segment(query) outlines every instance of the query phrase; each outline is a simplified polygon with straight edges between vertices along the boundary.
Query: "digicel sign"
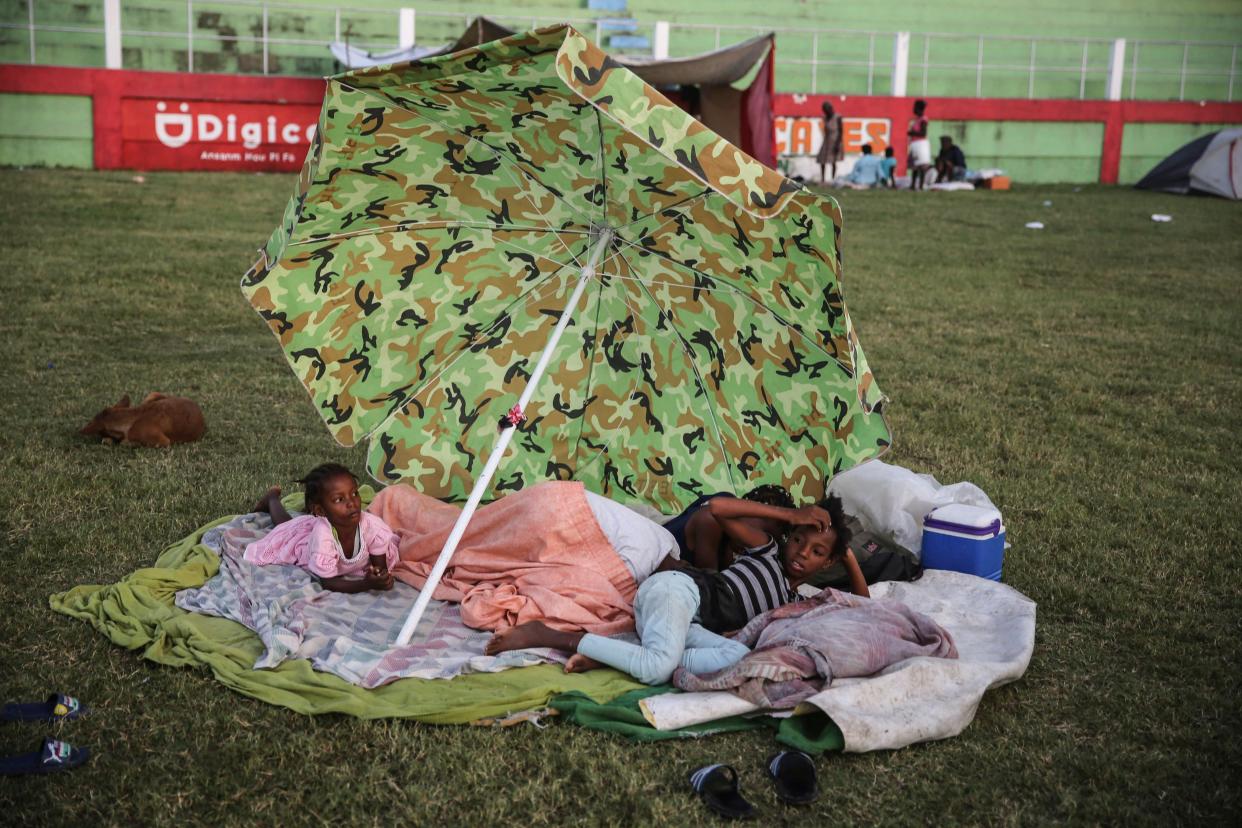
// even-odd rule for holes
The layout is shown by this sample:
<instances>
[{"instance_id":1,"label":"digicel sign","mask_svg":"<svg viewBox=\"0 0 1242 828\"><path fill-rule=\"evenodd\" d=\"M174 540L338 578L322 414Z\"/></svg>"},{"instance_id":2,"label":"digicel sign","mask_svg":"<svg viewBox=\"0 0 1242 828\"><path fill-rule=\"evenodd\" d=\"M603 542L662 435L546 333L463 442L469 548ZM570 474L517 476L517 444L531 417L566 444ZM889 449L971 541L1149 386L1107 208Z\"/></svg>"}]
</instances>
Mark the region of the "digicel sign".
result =
<instances>
[{"instance_id":1,"label":"digicel sign","mask_svg":"<svg viewBox=\"0 0 1242 828\"><path fill-rule=\"evenodd\" d=\"M207 170L296 171L301 168L319 116L319 107L301 104L228 102L160 98L126 98L121 99L122 141L122 165L129 168L155 170Z\"/></svg>"}]
</instances>

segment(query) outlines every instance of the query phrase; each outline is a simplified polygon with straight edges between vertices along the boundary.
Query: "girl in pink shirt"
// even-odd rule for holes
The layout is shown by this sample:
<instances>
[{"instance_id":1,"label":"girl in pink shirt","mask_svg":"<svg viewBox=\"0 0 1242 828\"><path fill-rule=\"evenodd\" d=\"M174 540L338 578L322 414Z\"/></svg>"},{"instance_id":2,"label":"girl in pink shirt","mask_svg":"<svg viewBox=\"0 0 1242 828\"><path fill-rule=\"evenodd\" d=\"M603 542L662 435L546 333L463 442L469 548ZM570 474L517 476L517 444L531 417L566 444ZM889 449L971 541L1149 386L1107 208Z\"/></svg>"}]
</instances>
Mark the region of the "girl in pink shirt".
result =
<instances>
[{"instance_id":1,"label":"girl in pink shirt","mask_svg":"<svg viewBox=\"0 0 1242 828\"><path fill-rule=\"evenodd\" d=\"M244 552L244 560L257 565L283 564L300 566L316 576L325 589L349 593L391 589L394 581L391 572L398 560L397 536L382 519L362 510L357 478L346 468L334 462L318 466L299 482L305 486L305 514L293 518L280 501L280 487L268 489L254 509L270 513L276 526L270 533L249 545Z\"/></svg>"}]
</instances>

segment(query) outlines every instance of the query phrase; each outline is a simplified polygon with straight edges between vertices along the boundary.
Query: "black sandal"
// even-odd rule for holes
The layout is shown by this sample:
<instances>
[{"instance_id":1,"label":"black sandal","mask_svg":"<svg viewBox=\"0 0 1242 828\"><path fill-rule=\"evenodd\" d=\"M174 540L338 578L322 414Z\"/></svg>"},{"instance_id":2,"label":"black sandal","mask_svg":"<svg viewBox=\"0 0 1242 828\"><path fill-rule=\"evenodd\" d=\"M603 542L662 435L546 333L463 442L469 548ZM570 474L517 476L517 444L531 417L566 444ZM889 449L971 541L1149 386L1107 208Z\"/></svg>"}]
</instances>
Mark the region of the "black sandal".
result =
<instances>
[{"instance_id":1,"label":"black sandal","mask_svg":"<svg viewBox=\"0 0 1242 828\"><path fill-rule=\"evenodd\" d=\"M39 749L31 753L10 757L0 757L0 775L8 776L49 773L71 769L85 763L90 755L89 749L74 747L67 743L45 737Z\"/></svg>"},{"instance_id":2,"label":"black sandal","mask_svg":"<svg viewBox=\"0 0 1242 828\"><path fill-rule=\"evenodd\" d=\"M753 817L756 813L754 806L740 795L737 772L731 766L720 764L713 764L698 769L691 774L689 780L692 788L710 810L726 818L745 819Z\"/></svg>"},{"instance_id":3,"label":"black sandal","mask_svg":"<svg viewBox=\"0 0 1242 828\"><path fill-rule=\"evenodd\" d=\"M769 758L767 765L768 774L774 780L776 796L784 802L797 805L808 804L818 798L819 794L816 770L812 758L806 753L799 751L783 751Z\"/></svg>"}]
</instances>

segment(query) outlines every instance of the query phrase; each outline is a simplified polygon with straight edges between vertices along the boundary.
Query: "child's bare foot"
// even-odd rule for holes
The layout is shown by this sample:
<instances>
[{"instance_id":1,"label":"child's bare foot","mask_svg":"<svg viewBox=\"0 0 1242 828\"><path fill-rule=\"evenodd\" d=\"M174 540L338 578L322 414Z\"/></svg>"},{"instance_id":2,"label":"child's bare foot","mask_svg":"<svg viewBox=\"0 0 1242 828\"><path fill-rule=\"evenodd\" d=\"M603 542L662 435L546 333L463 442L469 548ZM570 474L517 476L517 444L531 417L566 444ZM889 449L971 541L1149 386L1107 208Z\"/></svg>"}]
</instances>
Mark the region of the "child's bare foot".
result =
<instances>
[{"instance_id":1,"label":"child's bare foot","mask_svg":"<svg viewBox=\"0 0 1242 828\"><path fill-rule=\"evenodd\" d=\"M580 653L576 653L570 657L564 666L564 672L569 673L575 673L584 672L605 667L606 665Z\"/></svg>"},{"instance_id":2,"label":"child's bare foot","mask_svg":"<svg viewBox=\"0 0 1242 828\"><path fill-rule=\"evenodd\" d=\"M282 491L280 486L271 486L260 498L252 509L253 512L266 513L270 513L270 500L274 497L279 499Z\"/></svg>"},{"instance_id":3,"label":"child's bare foot","mask_svg":"<svg viewBox=\"0 0 1242 828\"><path fill-rule=\"evenodd\" d=\"M495 634L485 646L485 654L494 655L508 651L542 647L551 647L562 649L573 650L574 646L565 647L560 639L566 634L549 627L541 621L531 621Z\"/></svg>"}]
</instances>

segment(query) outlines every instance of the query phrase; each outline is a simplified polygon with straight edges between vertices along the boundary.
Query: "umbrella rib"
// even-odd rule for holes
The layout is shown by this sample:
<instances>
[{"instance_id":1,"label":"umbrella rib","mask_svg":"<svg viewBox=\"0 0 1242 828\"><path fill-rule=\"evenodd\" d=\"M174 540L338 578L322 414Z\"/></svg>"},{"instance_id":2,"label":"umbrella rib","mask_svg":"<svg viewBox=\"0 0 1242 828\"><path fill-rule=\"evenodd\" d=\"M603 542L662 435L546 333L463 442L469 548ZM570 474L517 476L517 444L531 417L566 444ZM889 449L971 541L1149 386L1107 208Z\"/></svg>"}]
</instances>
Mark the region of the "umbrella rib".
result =
<instances>
[{"instance_id":1,"label":"umbrella rib","mask_svg":"<svg viewBox=\"0 0 1242 828\"><path fill-rule=\"evenodd\" d=\"M555 234L577 235L590 236L590 229L554 229L549 226L544 227L500 224L492 222L436 221L415 223L401 223L380 227L341 233L321 235L298 241L290 241L288 246L310 245L324 242L369 235L378 235L391 232L405 232L416 230L452 229L457 228L522 232L549 232ZM542 254L535 254L564 266L569 265Z\"/></svg>"},{"instance_id":2,"label":"umbrella rib","mask_svg":"<svg viewBox=\"0 0 1242 828\"><path fill-rule=\"evenodd\" d=\"M618 231L626 229L657 215L663 215L671 211L677 211L698 200L717 193L709 188L695 195L687 197L671 205L641 216L617 228ZM670 219L652 230L642 235L648 235L661 229L674 219Z\"/></svg>"},{"instance_id":3,"label":"umbrella rib","mask_svg":"<svg viewBox=\"0 0 1242 828\"><path fill-rule=\"evenodd\" d=\"M411 391L397 404L393 407L388 415L369 432L370 436L380 432L410 401L414 400L427 389L432 388L440 376L470 351L469 342L456 350L437 370ZM521 306L528 305L540 288L542 288L564 269L564 265L560 269L551 272L521 295L508 304L486 328L482 329L479 333L486 333L492 330L502 317Z\"/></svg>"},{"instance_id":4,"label":"umbrella rib","mask_svg":"<svg viewBox=\"0 0 1242 828\"><path fill-rule=\"evenodd\" d=\"M570 263L560 261L544 254L531 250L504 239L496 238L494 235L492 240L499 244L541 259L544 259L557 265L561 268L570 267Z\"/></svg>"},{"instance_id":5,"label":"umbrella rib","mask_svg":"<svg viewBox=\"0 0 1242 828\"><path fill-rule=\"evenodd\" d=\"M662 317L666 320L677 339L689 364L705 400L710 401L710 395L691 349L685 338L677 328L672 317L648 289L648 283L639 277L622 277L618 275L617 278L636 281L650 302L655 306ZM720 451L731 480L734 478L733 467L726 448L721 427L716 417L714 408L707 402L705 406L708 412L711 426L716 436ZM626 256L618 251L621 258L632 273L638 272ZM733 486L736 492L737 486L735 480Z\"/></svg>"},{"instance_id":6,"label":"umbrella rib","mask_svg":"<svg viewBox=\"0 0 1242 828\"><path fill-rule=\"evenodd\" d=\"M604 443L591 459L579 464L575 464L575 474L580 476L580 472L597 462L603 455L606 447L612 443L613 439L604 439ZM642 316L629 301L625 291L618 291L621 300L628 309L637 327L644 324ZM595 353L593 352L590 367L588 373L587 392L583 398L589 398L595 360ZM608 262L616 258L620 258L627 268L632 270L632 264L619 251L608 258ZM629 389L627 398L632 399L639 383L639 376L637 372ZM604 286L601 279L600 284L600 298L597 302L596 311L596 326L598 329L598 322L599 308L602 303L602 291ZM618 273L613 274L601 274L619 279L623 278ZM579 429L578 444L582 439L583 423ZM575 449L575 456L577 451L577 443ZM599 435L602 440L604 435ZM696 376L699 374L695 369ZM704 389L705 397L707 391Z\"/></svg>"},{"instance_id":7,"label":"umbrella rib","mask_svg":"<svg viewBox=\"0 0 1242 828\"><path fill-rule=\"evenodd\" d=\"M501 318L529 304L539 290L545 286L560 273L569 267L568 263L562 263L532 251L532 255L537 255L559 265L558 269L550 272L503 308L487 327L480 330L479 334L486 334L495 328ZM467 353L470 349L468 345L459 348L434 374L427 378L416 388L410 391L375 428L371 429L370 435L379 432L395 415L398 411L424 391L433 386L437 379ZM506 244L524 252L531 252L502 240L500 244ZM616 251L604 261L610 261L620 254Z\"/></svg>"},{"instance_id":8,"label":"umbrella rib","mask_svg":"<svg viewBox=\"0 0 1242 828\"><path fill-rule=\"evenodd\" d=\"M612 443L613 439L604 439L604 435L599 435L604 443L591 459L579 464L575 464L575 474L580 477L579 473L598 461L604 454L608 445ZM589 399L597 349L593 349L591 365L588 375L588 384L585 399ZM632 316L636 323L642 323L641 317L628 302L622 292L621 299L630 311ZM598 329L598 314L600 305L602 301L603 281L600 279L600 297L596 307L596 326ZM575 456L577 452L577 445L582 439L582 433L585 427L585 410L583 420L579 428L578 440L575 446ZM632 399L633 395L638 384L638 378L636 375L630 387L628 398ZM614 253L608 260L616 259L619 254ZM619 274L601 274L616 276Z\"/></svg>"},{"instance_id":9,"label":"umbrella rib","mask_svg":"<svg viewBox=\"0 0 1242 828\"><path fill-rule=\"evenodd\" d=\"M546 259L558 265L558 269L548 273L521 295L508 304L487 327L480 330L479 334L485 334L493 330L503 316L508 315L529 304L538 292L560 273L570 265L505 241L497 239L500 244ZM428 389L433 387L440 376L468 353L470 349L468 345L459 348L431 375L405 396L375 428L371 429L370 434L378 433L395 417L397 412ZM615 251L598 267L602 268L605 264L618 256L620 251Z\"/></svg>"},{"instance_id":10,"label":"umbrella rib","mask_svg":"<svg viewBox=\"0 0 1242 828\"><path fill-rule=\"evenodd\" d=\"M536 184L559 201L569 210L590 225L590 217L584 214L555 192L526 171L513 160L488 144L472 135L453 128L435 118L397 103L392 96L383 95L368 87L358 88L334 79L333 81L347 89L380 99L415 117L432 122L447 132L456 134L483 147L502 163L502 167L516 186L519 195L528 199L546 223L549 230L553 230L553 225L547 218L546 212L540 209L538 202L524 192L524 188L514 177L508 165L513 164L530 181ZM566 244L566 249L574 259L576 265L583 265Z\"/></svg>"},{"instance_id":11,"label":"umbrella rib","mask_svg":"<svg viewBox=\"0 0 1242 828\"><path fill-rule=\"evenodd\" d=\"M850 377L854 377L854 371L812 338L791 324L781 315L766 304L745 291L724 281L724 277L714 276L683 263L660 251L638 245L619 236L615 237L623 243L645 253L655 255L674 265L721 284L719 288L687 286L678 282L645 281L644 284L660 284L690 290L696 289L707 292L724 291L732 291L751 303L767 312L786 326L809 345L836 363Z\"/></svg>"},{"instance_id":12,"label":"umbrella rib","mask_svg":"<svg viewBox=\"0 0 1242 828\"><path fill-rule=\"evenodd\" d=\"M592 107L596 116L597 128L599 134L600 150L599 171L598 175L603 189L601 204L601 224L607 224L608 212L608 193L605 140L601 113L598 108Z\"/></svg>"},{"instance_id":13,"label":"umbrella rib","mask_svg":"<svg viewBox=\"0 0 1242 828\"><path fill-rule=\"evenodd\" d=\"M586 389L584 396L584 402L590 400L597 348L597 340L593 340L587 374ZM602 304L604 283L602 279L596 279L598 287L596 297L594 320L594 329L598 332L600 311ZM578 447L581 443L583 431L585 427L585 410L584 416L580 418L577 438L574 444L573 457L577 455Z\"/></svg>"}]
</instances>

